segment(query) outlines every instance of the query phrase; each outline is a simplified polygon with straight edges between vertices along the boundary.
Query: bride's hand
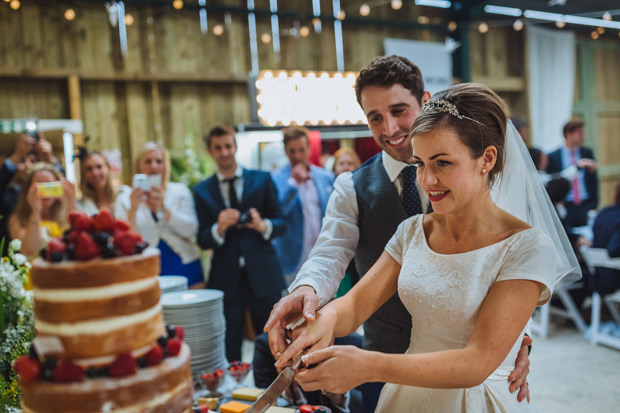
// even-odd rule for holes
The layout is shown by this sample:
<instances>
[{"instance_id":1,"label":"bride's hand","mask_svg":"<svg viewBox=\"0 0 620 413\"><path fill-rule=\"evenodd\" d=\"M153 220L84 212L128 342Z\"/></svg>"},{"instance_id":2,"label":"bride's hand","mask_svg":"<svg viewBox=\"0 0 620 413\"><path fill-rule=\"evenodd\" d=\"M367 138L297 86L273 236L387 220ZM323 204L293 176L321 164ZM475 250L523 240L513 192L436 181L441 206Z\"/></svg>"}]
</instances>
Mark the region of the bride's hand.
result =
<instances>
[{"instance_id":1,"label":"bride's hand","mask_svg":"<svg viewBox=\"0 0 620 413\"><path fill-rule=\"evenodd\" d=\"M335 345L327 348L309 353L302 357L303 365L309 365L319 363L318 366L308 370L298 370L295 375L295 379L302 387L306 391L311 391L322 390L334 393L342 394L356 387L365 382L370 381L368 364L365 364L367 352L354 346L345 346Z\"/></svg>"},{"instance_id":2,"label":"bride's hand","mask_svg":"<svg viewBox=\"0 0 620 413\"><path fill-rule=\"evenodd\" d=\"M316 313L316 317L314 321L309 321L293 330L291 343L281 355L275 365L277 368L286 366L298 353L305 349L309 349L308 351L314 351L328 347L332 343L334 327L337 319L336 314L327 307Z\"/></svg>"}]
</instances>

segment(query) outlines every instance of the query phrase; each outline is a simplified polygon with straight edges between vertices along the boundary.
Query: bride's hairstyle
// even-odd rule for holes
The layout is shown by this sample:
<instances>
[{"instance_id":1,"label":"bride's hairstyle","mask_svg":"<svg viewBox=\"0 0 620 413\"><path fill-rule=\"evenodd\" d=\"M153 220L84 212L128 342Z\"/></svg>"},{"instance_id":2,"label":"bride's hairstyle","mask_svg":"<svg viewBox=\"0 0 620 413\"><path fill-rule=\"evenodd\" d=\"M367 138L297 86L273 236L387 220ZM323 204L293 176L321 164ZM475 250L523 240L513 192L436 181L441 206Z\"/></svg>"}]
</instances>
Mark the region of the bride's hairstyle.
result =
<instances>
[{"instance_id":1,"label":"bride's hairstyle","mask_svg":"<svg viewBox=\"0 0 620 413\"><path fill-rule=\"evenodd\" d=\"M420 114L411 128L410 137L440 128L445 128L457 134L461 141L468 147L473 158L477 159L481 157L488 146L495 146L497 150L497 160L494 167L489 172L489 187L493 184L496 177L502 172L504 164L505 140L506 129L508 120L508 107L500 97L485 85L472 83L462 83L437 93L423 106Z\"/></svg>"}]
</instances>

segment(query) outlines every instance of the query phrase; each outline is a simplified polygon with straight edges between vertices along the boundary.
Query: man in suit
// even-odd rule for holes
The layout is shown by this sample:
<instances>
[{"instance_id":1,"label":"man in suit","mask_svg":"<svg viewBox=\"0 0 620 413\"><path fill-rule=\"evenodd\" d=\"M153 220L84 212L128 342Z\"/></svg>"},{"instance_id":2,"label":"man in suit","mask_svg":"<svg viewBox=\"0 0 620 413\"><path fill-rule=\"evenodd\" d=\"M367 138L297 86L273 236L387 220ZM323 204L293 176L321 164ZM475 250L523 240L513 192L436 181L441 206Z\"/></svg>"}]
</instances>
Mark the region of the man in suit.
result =
<instances>
[{"instance_id":1,"label":"man in suit","mask_svg":"<svg viewBox=\"0 0 620 413\"><path fill-rule=\"evenodd\" d=\"M571 189L566 199L566 223L570 226L575 227L587 225L589 211L597 208L599 199L598 190L597 165L591 149L583 146L584 140L584 122L580 120L573 120L565 124L563 131L565 142L564 146L548 154L548 164L546 170L548 174L556 174L560 173L571 182Z\"/></svg>"},{"instance_id":2,"label":"man in suit","mask_svg":"<svg viewBox=\"0 0 620 413\"><path fill-rule=\"evenodd\" d=\"M235 154L237 149L234 131L224 126L215 126L205 137L206 148L217 164L217 172L211 177L195 186L194 191L196 210L199 222L198 243L202 249L214 249L207 287L224 291L224 311L226 319L226 355L229 360L240 360L246 307L249 311L254 330L260 332L273 306L278 300L285 285L271 240L285 233L285 223L281 216L276 189L269 173L245 169L236 164Z\"/></svg>"},{"instance_id":3,"label":"man in suit","mask_svg":"<svg viewBox=\"0 0 620 413\"><path fill-rule=\"evenodd\" d=\"M369 128L375 141L383 151L352 173L343 173L336 179L319 238L308 259L289 288L290 295L280 299L264 329L269 332L269 343L273 354L277 357L287 346L283 327L302 316L309 320L314 320L316 309L332 299L350 261L354 257L359 274L365 274L377 260L400 223L412 215L429 212L429 200L417 184L409 131L424 103L430 99L430 94L424 90L422 75L418 67L404 57L394 56L376 57L358 76L355 87L357 99L367 118ZM364 326L364 348L389 353L404 353L409 346L411 330L411 317L396 293L367 320ZM529 362L525 349L525 358L517 359L517 367L512 375L518 378L510 385L513 391L524 385L517 398L522 401L528 393L525 373ZM367 383L362 385L365 411L373 413L383 383Z\"/></svg>"},{"instance_id":4,"label":"man in suit","mask_svg":"<svg viewBox=\"0 0 620 413\"><path fill-rule=\"evenodd\" d=\"M287 224L287 230L283 237L275 240L275 245L279 261L287 283L290 283L301 266L306 260L318 236L321 226L321 221L325 214L328 199L332 189L334 178L332 173L324 169L310 164L309 159L310 155L309 132L305 127L291 127L283 130L283 140L285 151L290 163L273 174L273 178L278 190L279 200L282 212Z\"/></svg>"}]
</instances>

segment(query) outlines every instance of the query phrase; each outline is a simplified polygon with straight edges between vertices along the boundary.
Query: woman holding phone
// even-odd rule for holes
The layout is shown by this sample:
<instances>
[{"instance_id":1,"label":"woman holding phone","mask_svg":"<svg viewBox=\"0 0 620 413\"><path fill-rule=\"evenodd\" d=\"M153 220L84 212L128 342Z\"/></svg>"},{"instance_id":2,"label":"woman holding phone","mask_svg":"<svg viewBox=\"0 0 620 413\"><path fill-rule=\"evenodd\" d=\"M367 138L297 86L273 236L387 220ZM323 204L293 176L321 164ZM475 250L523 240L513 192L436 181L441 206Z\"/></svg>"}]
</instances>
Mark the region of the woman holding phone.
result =
<instances>
[{"instance_id":1,"label":"woman holding phone","mask_svg":"<svg viewBox=\"0 0 620 413\"><path fill-rule=\"evenodd\" d=\"M134 187L131 192L124 192L119 195L115 204L115 214L117 218L128 220L135 231L139 232L150 245L159 248L161 255L161 275L182 275L188 277L188 285L200 287L203 280L203 273L198 249L194 241L198 228L198 224L192 195L188 187L182 183L169 182L170 172L170 160L168 150L160 143L146 142L136 156L135 169L137 174L134 178Z\"/></svg>"},{"instance_id":2,"label":"woman holding phone","mask_svg":"<svg viewBox=\"0 0 620 413\"><path fill-rule=\"evenodd\" d=\"M12 239L20 239L22 243L21 252L30 258L36 255L39 250L45 247L51 238L62 235L63 230L67 228L67 212L76 209L75 192L74 185L63 177L53 164L40 162L35 164L27 173L23 189L20 193L17 205L9 219L9 232Z\"/></svg>"},{"instance_id":3,"label":"woman holding phone","mask_svg":"<svg viewBox=\"0 0 620 413\"><path fill-rule=\"evenodd\" d=\"M111 175L111 167L106 157L101 153L97 151L89 151L81 158L80 181L80 188L82 193L82 197L77 203L79 209L85 212L89 215L97 214L101 208L107 208L113 210L116 199L119 194L123 192L131 193L131 188L125 185L115 188L112 182Z\"/></svg>"}]
</instances>

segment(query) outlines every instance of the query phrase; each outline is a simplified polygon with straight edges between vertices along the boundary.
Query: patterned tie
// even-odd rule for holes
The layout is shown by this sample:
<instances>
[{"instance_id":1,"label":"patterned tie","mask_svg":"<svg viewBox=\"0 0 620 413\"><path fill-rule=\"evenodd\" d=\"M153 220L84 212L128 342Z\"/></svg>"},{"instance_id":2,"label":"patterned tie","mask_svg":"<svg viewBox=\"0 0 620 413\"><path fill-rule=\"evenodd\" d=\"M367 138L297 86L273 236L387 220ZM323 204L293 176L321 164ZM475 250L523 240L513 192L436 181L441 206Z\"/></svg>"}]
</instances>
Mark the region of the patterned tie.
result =
<instances>
[{"instance_id":1,"label":"patterned tie","mask_svg":"<svg viewBox=\"0 0 620 413\"><path fill-rule=\"evenodd\" d=\"M234 186L234 183L237 178L236 176L233 177L224 179L224 182L228 183L228 190L230 207L234 209L239 209L239 204Z\"/></svg>"},{"instance_id":2,"label":"patterned tie","mask_svg":"<svg viewBox=\"0 0 620 413\"><path fill-rule=\"evenodd\" d=\"M414 166L406 166L401 172L403 188L402 193L403 205L406 212L409 217L418 214L422 213L422 208L420 199L415 185L417 168Z\"/></svg>"},{"instance_id":3,"label":"patterned tie","mask_svg":"<svg viewBox=\"0 0 620 413\"><path fill-rule=\"evenodd\" d=\"M581 202L581 198L579 184L579 172L578 170L573 179L571 184L573 196L573 203L578 206ZM576 148L575 150L571 150L571 156L572 164L576 166L577 168Z\"/></svg>"}]
</instances>

